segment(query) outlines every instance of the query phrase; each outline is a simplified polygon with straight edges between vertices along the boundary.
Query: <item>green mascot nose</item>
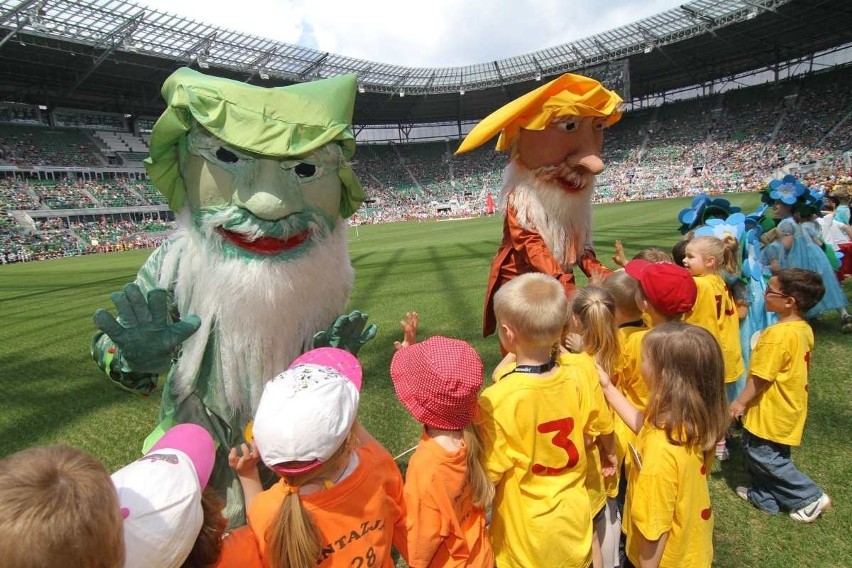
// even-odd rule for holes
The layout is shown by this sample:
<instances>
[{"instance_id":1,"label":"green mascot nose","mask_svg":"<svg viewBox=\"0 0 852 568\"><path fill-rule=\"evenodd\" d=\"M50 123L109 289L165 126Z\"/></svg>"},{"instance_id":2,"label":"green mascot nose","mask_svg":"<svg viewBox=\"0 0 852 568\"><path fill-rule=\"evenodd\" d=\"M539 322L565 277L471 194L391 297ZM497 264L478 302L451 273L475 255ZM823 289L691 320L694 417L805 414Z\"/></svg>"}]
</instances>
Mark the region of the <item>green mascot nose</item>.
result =
<instances>
[{"instance_id":1,"label":"green mascot nose","mask_svg":"<svg viewBox=\"0 0 852 568\"><path fill-rule=\"evenodd\" d=\"M272 221L282 219L292 214L300 212L305 208L304 196L299 185L297 176L290 170L282 169L279 161L272 159L261 159L256 161L254 173L251 184L237 188L234 199L234 204L247 210L259 218Z\"/></svg>"}]
</instances>

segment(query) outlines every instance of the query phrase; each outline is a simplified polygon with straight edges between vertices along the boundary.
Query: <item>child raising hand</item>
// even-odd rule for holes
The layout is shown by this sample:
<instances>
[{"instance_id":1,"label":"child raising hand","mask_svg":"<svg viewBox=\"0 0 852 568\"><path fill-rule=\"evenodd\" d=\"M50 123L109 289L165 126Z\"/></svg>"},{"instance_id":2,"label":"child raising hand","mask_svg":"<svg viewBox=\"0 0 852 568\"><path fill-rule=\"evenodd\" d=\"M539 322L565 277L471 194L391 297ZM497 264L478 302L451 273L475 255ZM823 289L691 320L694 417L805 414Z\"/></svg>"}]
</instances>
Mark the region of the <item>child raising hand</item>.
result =
<instances>
[{"instance_id":1,"label":"child raising hand","mask_svg":"<svg viewBox=\"0 0 852 568\"><path fill-rule=\"evenodd\" d=\"M398 399L414 418L424 425L423 433L407 469L404 493L407 515L409 566L413 568L466 566L490 568L494 565L494 557L486 532L485 508L489 505L495 491L481 464L481 443L472 421L477 405L477 395L483 381L483 365L476 351L466 342L436 335L420 343L415 342L420 318L416 312L408 312L401 323L404 334L403 341L395 341L396 352L391 362L390 373Z\"/></svg>"}]
</instances>

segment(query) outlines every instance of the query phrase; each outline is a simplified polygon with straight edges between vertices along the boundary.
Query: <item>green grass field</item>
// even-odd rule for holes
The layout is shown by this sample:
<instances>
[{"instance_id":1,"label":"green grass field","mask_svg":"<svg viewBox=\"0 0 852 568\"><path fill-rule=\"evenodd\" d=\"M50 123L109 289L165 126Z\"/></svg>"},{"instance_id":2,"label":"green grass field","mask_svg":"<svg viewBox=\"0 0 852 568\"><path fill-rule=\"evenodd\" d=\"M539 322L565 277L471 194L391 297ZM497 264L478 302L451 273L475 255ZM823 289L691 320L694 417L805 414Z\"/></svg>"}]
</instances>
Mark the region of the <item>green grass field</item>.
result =
<instances>
[{"instance_id":1,"label":"green grass field","mask_svg":"<svg viewBox=\"0 0 852 568\"><path fill-rule=\"evenodd\" d=\"M95 329L90 316L99 307L112 308L107 295L132 279L149 250L0 267L0 456L34 445L62 442L85 448L101 458L111 471L138 457L142 441L155 424L159 397L144 399L121 391L106 381L89 357L89 342ZM494 217L468 220L364 226L350 233L350 252L357 276L349 307L367 312L380 329L377 337L360 352L366 375L360 414L367 428L396 455L416 444L420 429L396 401L388 374L393 341L399 337L399 320L407 309L420 312L422 337L440 333L470 341L481 355L488 375L500 357L496 338L481 339L481 312L490 261L501 236L500 218ZM848 429L852 424L852 381L849 337L841 335L836 314L814 324L817 342L811 365L810 412L802 448L793 451L797 464L828 491L836 505L817 523L807 526L796 524L785 515L768 517L737 498L731 488L747 482L737 440L731 446L733 459L717 467L711 479L716 528L716 566L840 567L852 564L850 553L852 455ZM647 245L669 247L678 239L676 213L689 202L683 199L595 206L595 241L599 257L610 265L614 239L623 239L628 257ZM732 201L750 211L758 203L757 194L733 196Z\"/></svg>"}]
</instances>

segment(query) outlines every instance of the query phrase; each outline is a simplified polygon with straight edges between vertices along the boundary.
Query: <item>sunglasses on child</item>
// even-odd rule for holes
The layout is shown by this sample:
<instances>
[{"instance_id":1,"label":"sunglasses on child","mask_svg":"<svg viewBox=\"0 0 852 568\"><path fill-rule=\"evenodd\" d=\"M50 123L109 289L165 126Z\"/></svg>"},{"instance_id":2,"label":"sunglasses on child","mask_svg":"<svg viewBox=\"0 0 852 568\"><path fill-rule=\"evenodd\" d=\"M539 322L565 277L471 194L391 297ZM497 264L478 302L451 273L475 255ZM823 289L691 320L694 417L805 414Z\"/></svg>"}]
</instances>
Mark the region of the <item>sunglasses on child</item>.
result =
<instances>
[{"instance_id":1,"label":"sunglasses on child","mask_svg":"<svg viewBox=\"0 0 852 568\"><path fill-rule=\"evenodd\" d=\"M767 287L764 292L765 297L766 296L773 295L780 297L791 298L793 297L789 295L778 291L772 290L771 288Z\"/></svg>"}]
</instances>

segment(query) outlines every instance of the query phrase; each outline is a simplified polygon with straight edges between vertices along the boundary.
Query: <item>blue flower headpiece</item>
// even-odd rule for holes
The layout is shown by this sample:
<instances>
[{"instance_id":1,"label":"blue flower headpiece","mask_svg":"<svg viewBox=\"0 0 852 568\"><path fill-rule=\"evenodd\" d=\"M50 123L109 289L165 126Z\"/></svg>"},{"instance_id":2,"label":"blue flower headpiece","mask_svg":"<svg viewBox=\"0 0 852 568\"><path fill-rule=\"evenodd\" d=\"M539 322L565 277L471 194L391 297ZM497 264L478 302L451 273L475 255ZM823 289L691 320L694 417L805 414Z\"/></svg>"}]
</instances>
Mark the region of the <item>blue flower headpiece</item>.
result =
<instances>
[{"instance_id":1,"label":"blue flower headpiece","mask_svg":"<svg viewBox=\"0 0 852 568\"><path fill-rule=\"evenodd\" d=\"M689 207L680 211L678 215L678 219L681 223L679 230L681 234L685 234L699 226L706 223L710 219L724 219L728 217L732 214L740 212L741 208L736 206L732 206L728 200L721 198L714 198L712 199L705 194L700 194L693 199Z\"/></svg>"},{"instance_id":2,"label":"blue flower headpiece","mask_svg":"<svg viewBox=\"0 0 852 568\"><path fill-rule=\"evenodd\" d=\"M742 243L742 238L745 231L746 216L740 211L729 216L725 219L713 218L707 220L706 224L695 230L695 236L714 236L720 239L730 236L736 239L738 243Z\"/></svg>"},{"instance_id":3,"label":"blue flower headpiece","mask_svg":"<svg viewBox=\"0 0 852 568\"><path fill-rule=\"evenodd\" d=\"M761 201L770 205L776 201L780 201L788 205L792 206L803 196L808 192L808 188L803 184L793 175L787 174L780 180L772 180L764 190L761 197Z\"/></svg>"}]
</instances>

